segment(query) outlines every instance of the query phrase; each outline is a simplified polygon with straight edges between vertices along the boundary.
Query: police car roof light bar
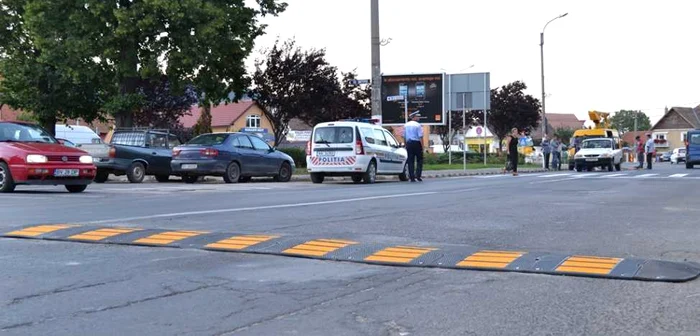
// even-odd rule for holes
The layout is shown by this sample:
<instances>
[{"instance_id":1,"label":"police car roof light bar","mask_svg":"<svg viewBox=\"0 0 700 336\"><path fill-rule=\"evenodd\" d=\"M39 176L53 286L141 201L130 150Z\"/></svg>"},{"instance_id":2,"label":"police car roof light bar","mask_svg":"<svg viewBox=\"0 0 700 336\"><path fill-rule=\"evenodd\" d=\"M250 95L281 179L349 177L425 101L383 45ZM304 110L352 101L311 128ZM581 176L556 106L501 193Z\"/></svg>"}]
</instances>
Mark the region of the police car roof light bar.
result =
<instances>
[{"instance_id":1,"label":"police car roof light bar","mask_svg":"<svg viewBox=\"0 0 700 336\"><path fill-rule=\"evenodd\" d=\"M344 121L362 122L365 123L375 124L379 121L378 119L364 118L351 118L349 119L345 119Z\"/></svg>"}]
</instances>

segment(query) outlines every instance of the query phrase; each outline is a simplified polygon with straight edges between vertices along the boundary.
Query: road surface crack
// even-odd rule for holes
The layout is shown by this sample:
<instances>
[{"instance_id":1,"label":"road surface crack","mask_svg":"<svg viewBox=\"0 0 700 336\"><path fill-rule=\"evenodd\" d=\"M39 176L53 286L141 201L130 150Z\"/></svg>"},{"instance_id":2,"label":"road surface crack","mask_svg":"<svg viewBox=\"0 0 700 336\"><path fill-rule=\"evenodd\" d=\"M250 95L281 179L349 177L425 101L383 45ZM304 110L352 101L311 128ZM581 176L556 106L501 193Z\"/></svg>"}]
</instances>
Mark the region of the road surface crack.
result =
<instances>
[{"instance_id":1,"label":"road surface crack","mask_svg":"<svg viewBox=\"0 0 700 336\"><path fill-rule=\"evenodd\" d=\"M78 286L77 287L77 283L66 286L61 287L48 291L31 294L24 296L18 297L11 300L7 305L9 306L18 304L30 299L46 296L64 293L85 289L97 287L126 281L130 279L121 279L119 280L109 281L89 284Z\"/></svg>"}]
</instances>

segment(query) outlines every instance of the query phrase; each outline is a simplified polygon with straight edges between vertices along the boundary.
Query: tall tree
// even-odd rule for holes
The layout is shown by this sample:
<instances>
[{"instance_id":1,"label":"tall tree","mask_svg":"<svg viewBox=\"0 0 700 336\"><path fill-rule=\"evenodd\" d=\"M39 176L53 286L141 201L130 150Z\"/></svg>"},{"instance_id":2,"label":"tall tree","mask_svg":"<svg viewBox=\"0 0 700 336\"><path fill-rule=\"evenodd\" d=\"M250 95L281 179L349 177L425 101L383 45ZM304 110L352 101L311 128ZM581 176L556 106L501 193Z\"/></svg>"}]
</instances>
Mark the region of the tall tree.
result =
<instances>
[{"instance_id":1,"label":"tall tree","mask_svg":"<svg viewBox=\"0 0 700 336\"><path fill-rule=\"evenodd\" d=\"M331 113L337 102L336 97L343 95L342 90L338 82L337 69L329 64L325 58L325 50L312 49L304 50L297 46L294 40L290 40L284 42L276 41L272 47L264 51L264 57L255 61L255 71L253 75L254 85L249 95L262 107L271 123L275 139L275 145L279 145L286 136L288 129L288 124L291 119L298 118L309 124L313 124L315 116Z\"/></svg>"},{"instance_id":2,"label":"tall tree","mask_svg":"<svg viewBox=\"0 0 700 336\"><path fill-rule=\"evenodd\" d=\"M526 84L520 81L516 81L491 90L491 108L487 113L488 123L488 127L498 139L500 151L502 141L512 128L516 128L528 132L538 125L541 118L540 111L541 105L538 99L524 93L527 88ZM473 111L470 115L471 120L483 124L483 112L477 111Z\"/></svg>"},{"instance_id":3,"label":"tall tree","mask_svg":"<svg viewBox=\"0 0 700 336\"><path fill-rule=\"evenodd\" d=\"M212 124L211 105L206 105L202 107L202 111L200 116L197 122L193 128L193 135L196 136L201 134L212 133Z\"/></svg>"},{"instance_id":4,"label":"tall tree","mask_svg":"<svg viewBox=\"0 0 700 336\"><path fill-rule=\"evenodd\" d=\"M177 1L147 0L86 0L78 2L70 0L27 0L25 20L38 46L54 64L79 77L86 72L101 71L99 86L107 95L103 109L114 116L117 126L133 126L134 115L143 104L139 94L142 79L157 78L162 74L166 74L174 91L182 91L191 83L202 93L206 93L207 102L229 101L231 91L239 98L251 83L246 74L244 61L251 52L256 38L264 33L265 25L259 23L258 18L283 12L288 4L272 0L257 0L257 8L246 6L242 0L199 0Z\"/></svg>"},{"instance_id":5,"label":"tall tree","mask_svg":"<svg viewBox=\"0 0 700 336\"><path fill-rule=\"evenodd\" d=\"M567 142L572 138L575 131L576 130L570 127L556 127L554 131L554 135L558 137L561 141Z\"/></svg>"},{"instance_id":6,"label":"tall tree","mask_svg":"<svg viewBox=\"0 0 700 336\"><path fill-rule=\"evenodd\" d=\"M619 132L624 133L634 130L635 122L635 117L637 120L637 131L645 131L651 129L651 123L649 118L646 114L641 111L637 110L621 110L616 112L610 117L610 121L611 127L618 130Z\"/></svg>"},{"instance_id":7,"label":"tall tree","mask_svg":"<svg viewBox=\"0 0 700 336\"><path fill-rule=\"evenodd\" d=\"M435 126L433 129L435 134L439 135L443 146L444 152L447 154L454 138L459 131L462 130L463 122L463 112L458 112L452 111L449 119L452 128L452 132L450 134L450 128L447 126ZM467 118L466 126L469 127L472 123L470 118L471 114Z\"/></svg>"},{"instance_id":8,"label":"tall tree","mask_svg":"<svg viewBox=\"0 0 700 336\"><path fill-rule=\"evenodd\" d=\"M3 103L15 109L20 109L37 121L50 133L55 134L55 123L68 118L82 118L89 122L99 118L98 112L102 97L100 91L92 84L100 77L96 72L85 71L79 74L73 74L55 65L55 56L41 49L40 40L27 22L31 16L31 9L34 4L32 0L6 0L0 7L0 93L3 97ZM68 47L68 42L64 44L56 44L56 54L62 54ZM56 15L66 14L68 10L64 7L58 7ZM55 39L62 40L63 36L56 34Z\"/></svg>"},{"instance_id":9,"label":"tall tree","mask_svg":"<svg viewBox=\"0 0 700 336\"><path fill-rule=\"evenodd\" d=\"M135 111L134 118L137 125L160 128L173 129L179 127L179 120L198 100L194 88L190 87L185 88L184 92L174 91L170 82L166 76L160 76L160 78L144 79L139 85L138 95L140 108Z\"/></svg>"}]
</instances>

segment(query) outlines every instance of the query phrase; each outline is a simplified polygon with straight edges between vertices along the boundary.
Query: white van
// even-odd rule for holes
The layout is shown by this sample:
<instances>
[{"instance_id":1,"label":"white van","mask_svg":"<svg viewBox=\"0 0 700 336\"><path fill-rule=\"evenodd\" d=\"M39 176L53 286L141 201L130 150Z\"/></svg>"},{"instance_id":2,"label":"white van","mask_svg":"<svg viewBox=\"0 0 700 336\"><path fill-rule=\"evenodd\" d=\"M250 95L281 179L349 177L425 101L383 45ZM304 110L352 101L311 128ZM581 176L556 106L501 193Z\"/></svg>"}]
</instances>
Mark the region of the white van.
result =
<instances>
[{"instance_id":1,"label":"white van","mask_svg":"<svg viewBox=\"0 0 700 336\"><path fill-rule=\"evenodd\" d=\"M93 131L90 127L77 125L58 124L55 126L56 138L68 140L73 143L77 145L86 144L98 144L103 143L99 135Z\"/></svg>"},{"instance_id":2,"label":"white van","mask_svg":"<svg viewBox=\"0 0 700 336\"><path fill-rule=\"evenodd\" d=\"M306 158L307 168L313 183L323 183L325 176L350 176L354 182L375 183L377 175L397 175L401 181L408 181L407 152L390 132L375 123L374 119L357 119L350 121L342 121L321 123L315 126L306 147Z\"/></svg>"}]
</instances>

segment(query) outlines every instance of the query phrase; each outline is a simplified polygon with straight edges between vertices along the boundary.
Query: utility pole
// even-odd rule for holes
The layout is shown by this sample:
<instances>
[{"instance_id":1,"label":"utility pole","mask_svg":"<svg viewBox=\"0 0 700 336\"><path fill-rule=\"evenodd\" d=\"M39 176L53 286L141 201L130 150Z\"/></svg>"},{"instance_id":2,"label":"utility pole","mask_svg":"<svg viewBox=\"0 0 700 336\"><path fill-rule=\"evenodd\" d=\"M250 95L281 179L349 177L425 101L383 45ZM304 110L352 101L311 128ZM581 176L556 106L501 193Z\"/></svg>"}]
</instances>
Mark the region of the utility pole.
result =
<instances>
[{"instance_id":1,"label":"utility pole","mask_svg":"<svg viewBox=\"0 0 700 336\"><path fill-rule=\"evenodd\" d=\"M635 113L634 120L634 131L636 134L638 127L638 113Z\"/></svg>"},{"instance_id":2,"label":"utility pole","mask_svg":"<svg viewBox=\"0 0 700 336\"><path fill-rule=\"evenodd\" d=\"M371 109L373 115L381 115L381 85L382 87L381 79L380 56L380 48L381 44L379 30L379 0L371 0L371 63L372 67L371 80Z\"/></svg>"},{"instance_id":3,"label":"utility pole","mask_svg":"<svg viewBox=\"0 0 700 336\"><path fill-rule=\"evenodd\" d=\"M568 15L568 13L565 13L547 22L544 27L540 34L541 63L541 75L542 97L542 139L546 138L546 131L547 123L545 105L545 86L544 63L544 54L543 50L544 40L544 33L548 25L553 21L560 18L564 17ZM545 167L544 156L543 157L543 168Z\"/></svg>"}]
</instances>

